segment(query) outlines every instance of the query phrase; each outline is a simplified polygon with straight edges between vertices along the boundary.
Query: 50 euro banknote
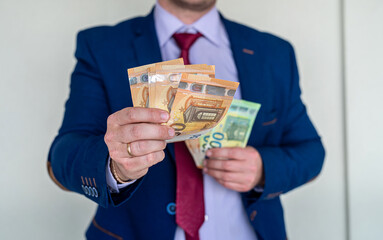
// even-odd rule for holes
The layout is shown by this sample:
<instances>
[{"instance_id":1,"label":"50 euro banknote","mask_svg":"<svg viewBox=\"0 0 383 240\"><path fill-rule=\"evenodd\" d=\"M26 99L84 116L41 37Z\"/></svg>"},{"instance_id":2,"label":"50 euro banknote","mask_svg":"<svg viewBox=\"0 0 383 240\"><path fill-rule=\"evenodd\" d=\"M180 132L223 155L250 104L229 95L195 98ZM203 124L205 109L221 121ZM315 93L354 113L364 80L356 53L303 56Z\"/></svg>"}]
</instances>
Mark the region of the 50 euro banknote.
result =
<instances>
[{"instance_id":1,"label":"50 euro banknote","mask_svg":"<svg viewBox=\"0 0 383 240\"><path fill-rule=\"evenodd\" d=\"M150 64L137 67L128 69L128 74L132 100L134 107L149 107L149 97L148 70L152 67L159 65L183 65L184 63L182 58L178 59Z\"/></svg>"},{"instance_id":2,"label":"50 euro banknote","mask_svg":"<svg viewBox=\"0 0 383 240\"><path fill-rule=\"evenodd\" d=\"M211 148L230 147L246 147L257 115L261 106L260 104L243 100L233 100L228 112L224 118L213 130L197 139L193 139L192 142L186 143L187 146L197 166L202 169L206 151Z\"/></svg>"},{"instance_id":3,"label":"50 euro banknote","mask_svg":"<svg viewBox=\"0 0 383 240\"><path fill-rule=\"evenodd\" d=\"M177 92L170 112L170 119L167 123L167 125L173 127L176 132L176 136L167 142L174 142L197 138L214 128L225 115L229 108L239 84L239 83L230 81L184 73L182 73Z\"/></svg>"},{"instance_id":4,"label":"50 euro banknote","mask_svg":"<svg viewBox=\"0 0 383 240\"><path fill-rule=\"evenodd\" d=\"M196 65L157 65L149 69L149 107L162 109L170 112L172 107L181 77L182 73L194 74L214 78L215 76L215 66L203 64Z\"/></svg>"}]
</instances>

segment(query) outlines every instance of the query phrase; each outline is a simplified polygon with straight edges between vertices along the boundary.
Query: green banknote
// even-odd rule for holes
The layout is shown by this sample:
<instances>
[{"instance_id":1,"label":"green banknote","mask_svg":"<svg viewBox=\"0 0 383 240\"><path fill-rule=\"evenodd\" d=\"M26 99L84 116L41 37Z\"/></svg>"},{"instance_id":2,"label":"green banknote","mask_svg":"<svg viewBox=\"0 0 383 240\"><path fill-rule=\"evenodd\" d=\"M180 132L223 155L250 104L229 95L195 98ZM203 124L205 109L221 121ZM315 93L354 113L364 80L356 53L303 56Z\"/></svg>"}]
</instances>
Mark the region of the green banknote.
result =
<instances>
[{"instance_id":1,"label":"green banknote","mask_svg":"<svg viewBox=\"0 0 383 240\"><path fill-rule=\"evenodd\" d=\"M209 148L230 147L246 147L248 142L255 119L261 106L260 104L243 100L233 100L228 112L222 121L210 132L210 136L205 136L204 143L204 149L201 151L206 152ZM205 143L207 138L207 144Z\"/></svg>"}]
</instances>

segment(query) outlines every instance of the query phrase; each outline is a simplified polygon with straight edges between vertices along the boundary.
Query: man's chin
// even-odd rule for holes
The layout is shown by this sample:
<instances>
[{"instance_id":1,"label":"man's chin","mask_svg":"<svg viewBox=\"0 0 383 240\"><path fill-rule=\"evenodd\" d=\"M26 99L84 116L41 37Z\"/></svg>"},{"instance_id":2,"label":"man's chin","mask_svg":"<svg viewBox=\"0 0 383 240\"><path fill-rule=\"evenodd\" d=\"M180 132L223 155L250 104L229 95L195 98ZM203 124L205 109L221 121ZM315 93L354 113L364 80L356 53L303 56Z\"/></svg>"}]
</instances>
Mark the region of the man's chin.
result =
<instances>
[{"instance_id":1,"label":"man's chin","mask_svg":"<svg viewBox=\"0 0 383 240\"><path fill-rule=\"evenodd\" d=\"M202 12L210 9L215 5L216 1L217 0L170 0L170 2L171 2L179 7L193 11L200 12Z\"/></svg>"}]
</instances>

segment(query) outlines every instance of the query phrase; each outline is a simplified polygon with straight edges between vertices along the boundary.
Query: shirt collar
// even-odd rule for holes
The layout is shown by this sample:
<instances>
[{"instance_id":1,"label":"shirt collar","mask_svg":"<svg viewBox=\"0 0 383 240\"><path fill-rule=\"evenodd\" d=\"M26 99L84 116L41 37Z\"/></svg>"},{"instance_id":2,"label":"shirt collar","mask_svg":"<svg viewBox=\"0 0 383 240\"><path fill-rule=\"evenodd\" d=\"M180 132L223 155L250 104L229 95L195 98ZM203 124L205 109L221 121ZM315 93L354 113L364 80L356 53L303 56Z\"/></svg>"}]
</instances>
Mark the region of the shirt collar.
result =
<instances>
[{"instance_id":1,"label":"shirt collar","mask_svg":"<svg viewBox=\"0 0 383 240\"><path fill-rule=\"evenodd\" d=\"M156 2L154 13L154 17L157 35L159 41L160 47L163 47L166 43L171 38L174 33L186 32L191 33L200 32L203 36L214 44L219 46L219 45L223 44L222 39L222 35L225 31L218 11L216 7L214 7L207 13L191 25L186 25L176 17L167 11Z\"/></svg>"}]
</instances>

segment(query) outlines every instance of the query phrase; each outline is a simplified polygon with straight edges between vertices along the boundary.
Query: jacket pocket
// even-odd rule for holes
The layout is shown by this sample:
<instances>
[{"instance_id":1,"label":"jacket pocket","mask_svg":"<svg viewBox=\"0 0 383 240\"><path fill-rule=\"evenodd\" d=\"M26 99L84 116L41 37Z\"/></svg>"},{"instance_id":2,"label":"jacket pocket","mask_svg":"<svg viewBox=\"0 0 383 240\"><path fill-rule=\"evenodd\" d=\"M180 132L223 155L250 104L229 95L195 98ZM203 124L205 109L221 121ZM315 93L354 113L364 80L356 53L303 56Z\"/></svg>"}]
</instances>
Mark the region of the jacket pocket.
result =
<instances>
[{"instance_id":1,"label":"jacket pocket","mask_svg":"<svg viewBox=\"0 0 383 240\"><path fill-rule=\"evenodd\" d=\"M270 126L276 124L278 121L277 110L275 109L266 114L264 118L263 117L262 126L265 127Z\"/></svg>"},{"instance_id":2,"label":"jacket pocket","mask_svg":"<svg viewBox=\"0 0 383 240\"><path fill-rule=\"evenodd\" d=\"M92 223L89 227L86 234L86 238L89 240L122 240L124 239L120 236L116 234L101 226L97 223L95 219L94 220L93 218Z\"/></svg>"}]
</instances>

